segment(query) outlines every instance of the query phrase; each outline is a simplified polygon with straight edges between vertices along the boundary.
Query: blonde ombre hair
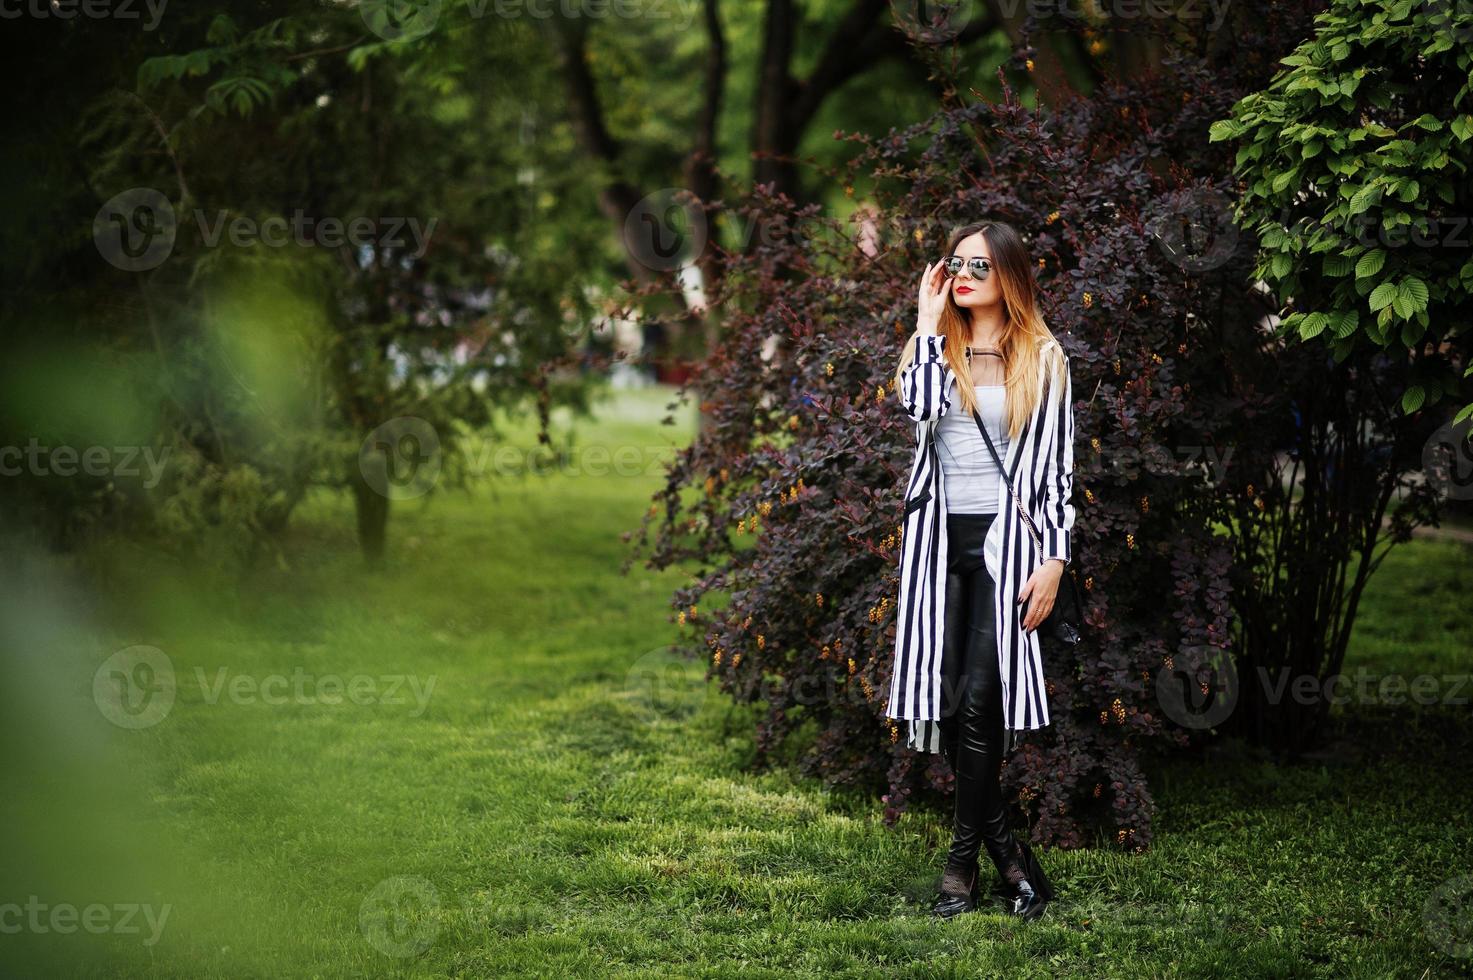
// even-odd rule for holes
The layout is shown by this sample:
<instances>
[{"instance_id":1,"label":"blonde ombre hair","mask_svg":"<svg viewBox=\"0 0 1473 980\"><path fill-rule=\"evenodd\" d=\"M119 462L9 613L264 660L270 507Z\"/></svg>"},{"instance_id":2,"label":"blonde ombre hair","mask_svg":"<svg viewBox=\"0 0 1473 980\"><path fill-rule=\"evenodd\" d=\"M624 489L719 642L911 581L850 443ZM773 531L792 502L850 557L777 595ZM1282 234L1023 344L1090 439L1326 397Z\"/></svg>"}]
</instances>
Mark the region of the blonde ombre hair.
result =
<instances>
[{"instance_id":1,"label":"blonde ombre hair","mask_svg":"<svg viewBox=\"0 0 1473 980\"><path fill-rule=\"evenodd\" d=\"M1040 401L1040 357L1045 346L1056 359L1050 369L1062 369L1062 350L1039 312L1034 267L1022 238L1013 227L1001 221L983 221L964 225L951 232L944 255L951 255L962 240L980 232L987 241L994 275L999 277L1003 301L1005 326L999 346L1005 361L1005 412L1010 440L1015 438ZM943 357L957 379L971 379L964 352L972 338L967 315L948 292L936 331L945 338ZM976 393L970 382L955 385L961 409L969 414L977 409ZM895 373L895 386L898 393L901 375L915 357L916 336L913 332L905 347ZM1055 385L1055 396L1062 398L1063 385Z\"/></svg>"}]
</instances>

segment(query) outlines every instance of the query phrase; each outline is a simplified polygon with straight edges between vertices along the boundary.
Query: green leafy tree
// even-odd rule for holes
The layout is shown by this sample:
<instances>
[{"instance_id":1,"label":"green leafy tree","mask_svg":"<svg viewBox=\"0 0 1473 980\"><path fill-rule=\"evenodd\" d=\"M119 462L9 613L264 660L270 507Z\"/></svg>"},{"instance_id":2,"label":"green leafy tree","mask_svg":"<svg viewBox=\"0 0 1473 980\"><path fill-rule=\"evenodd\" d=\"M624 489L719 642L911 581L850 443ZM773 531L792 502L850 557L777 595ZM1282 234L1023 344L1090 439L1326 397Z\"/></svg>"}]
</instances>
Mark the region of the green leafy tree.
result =
<instances>
[{"instance_id":1,"label":"green leafy tree","mask_svg":"<svg viewBox=\"0 0 1473 980\"><path fill-rule=\"evenodd\" d=\"M5 297L6 310L31 339L68 352L17 361L68 361L78 352L131 358L141 379L132 398L140 414L158 413L155 435L172 462L164 480L134 501L174 539L207 553L247 551L282 527L308 487L325 484L353 492L364 554L376 561L384 552L393 478L404 475L401 453L435 452L442 484L466 472L457 434L491 423L495 409L533 405L543 421L555 403L584 404L586 385L576 372L555 370L587 337L599 276L615 249L589 224L569 146L504 79L534 77L541 64L526 42L529 25L496 18L452 24L414 41L376 37L356 8L299 11L240 4L172 17L157 37L113 51L84 35L70 35L55 56L78 70L56 96L39 87L38 130L21 152L45 163L21 178L31 197L48 202L58 234L10 235L6 251L20 260L20 288ZM147 268L121 268L85 232L103 203L130 189L147 192L152 221L170 226L167 252ZM29 484L59 527L77 523L78 503L113 488L50 480ZM437 444L402 447L404 416L422 420ZM21 418L18 445L35 423Z\"/></svg>"},{"instance_id":2,"label":"green leafy tree","mask_svg":"<svg viewBox=\"0 0 1473 980\"><path fill-rule=\"evenodd\" d=\"M1337 0L1316 18L1314 34L1288 56L1268 87L1237 102L1230 117L1213 124L1211 138L1238 142L1235 172L1243 184L1236 220L1257 232L1260 246L1257 272L1290 311L1280 325L1288 335L1328 341L1337 362L1363 342L1409 357L1414 367L1400 393L1401 411L1411 413L1447 398L1459 405L1458 422L1473 415L1462 380L1473 373L1468 357L1473 289L1473 179L1473 6L1457 0Z\"/></svg>"}]
</instances>

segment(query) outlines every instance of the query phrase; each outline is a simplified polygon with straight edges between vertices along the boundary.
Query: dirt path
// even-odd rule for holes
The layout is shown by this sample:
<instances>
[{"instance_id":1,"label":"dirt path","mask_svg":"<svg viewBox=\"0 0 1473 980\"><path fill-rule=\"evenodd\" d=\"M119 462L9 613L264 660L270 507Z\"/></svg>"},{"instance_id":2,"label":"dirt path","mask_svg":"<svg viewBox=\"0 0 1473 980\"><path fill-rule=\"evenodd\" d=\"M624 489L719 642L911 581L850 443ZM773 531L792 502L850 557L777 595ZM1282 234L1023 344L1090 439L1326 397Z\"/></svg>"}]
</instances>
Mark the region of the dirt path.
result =
<instances>
[{"instance_id":1,"label":"dirt path","mask_svg":"<svg viewBox=\"0 0 1473 980\"><path fill-rule=\"evenodd\" d=\"M1419 526L1412 531L1413 537L1455 541L1466 544L1473 544L1473 530L1461 527L1449 526L1445 524L1441 527ZM1390 527L1390 518L1383 518L1383 527Z\"/></svg>"}]
</instances>

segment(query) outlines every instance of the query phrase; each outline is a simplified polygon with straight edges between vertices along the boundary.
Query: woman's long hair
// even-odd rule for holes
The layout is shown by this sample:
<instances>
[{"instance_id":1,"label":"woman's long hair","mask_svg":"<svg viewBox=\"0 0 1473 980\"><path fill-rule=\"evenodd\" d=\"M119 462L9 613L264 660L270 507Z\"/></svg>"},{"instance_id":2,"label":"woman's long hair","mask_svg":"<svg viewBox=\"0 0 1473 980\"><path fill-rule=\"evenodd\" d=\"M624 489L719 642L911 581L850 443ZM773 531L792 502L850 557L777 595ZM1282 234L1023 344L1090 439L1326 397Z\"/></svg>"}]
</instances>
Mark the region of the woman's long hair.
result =
<instances>
[{"instance_id":1,"label":"woman's long hair","mask_svg":"<svg viewBox=\"0 0 1473 980\"><path fill-rule=\"evenodd\" d=\"M1005 412L1010 440L1016 437L1040 400L1039 365L1040 349L1054 338L1038 309L1035 270L1021 236L1011 225L998 221L982 221L964 225L951 232L944 255L951 255L962 240L980 231L988 244L995 276L999 276L1006 324L999 346L1005 362ZM944 357L959 383L955 386L960 405L952 407L971 413L978 408L964 349L972 342L968 316L949 293L938 323L938 334L945 336ZM894 377L897 391L902 373L915 357L914 333L904 349ZM1055 343L1052 353L1062 356L1061 348ZM1057 386L1056 397L1062 397L1062 386Z\"/></svg>"}]
</instances>

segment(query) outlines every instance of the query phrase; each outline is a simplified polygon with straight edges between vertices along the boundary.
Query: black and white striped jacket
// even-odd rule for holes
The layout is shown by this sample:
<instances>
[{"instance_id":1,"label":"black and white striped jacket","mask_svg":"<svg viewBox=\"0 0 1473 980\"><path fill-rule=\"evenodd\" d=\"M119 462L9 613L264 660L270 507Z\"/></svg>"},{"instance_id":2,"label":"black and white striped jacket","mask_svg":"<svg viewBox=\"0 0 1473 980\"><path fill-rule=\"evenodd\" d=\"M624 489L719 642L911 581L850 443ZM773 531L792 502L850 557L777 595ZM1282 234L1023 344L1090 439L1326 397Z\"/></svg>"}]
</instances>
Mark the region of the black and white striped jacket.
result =
<instances>
[{"instance_id":1,"label":"black and white striped jacket","mask_svg":"<svg viewBox=\"0 0 1473 980\"><path fill-rule=\"evenodd\" d=\"M1039 554L1001 475L997 490L998 512L985 537L984 562L995 584L996 633L1008 750L1016 743L1017 731L1048 726L1050 719L1038 634L1022 630L1023 609L1015 599L1031 573L1049 557L1070 561L1073 520L1073 400L1067 355L1061 357L1062 379L1049 373L1050 349L1060 346L1051 339L1040 348L1040 401L1022 431L1009 442L1003 466L1040 534L1043 548ZM920 335L914 358L900 376L900 397L907 414L915 421L917 442L905 498L895 652L886 718L908 720L907 747L926 752L940 752L941 664L947 568L946 499L934 433L937 421L953 406L955 375L943 357L945 336ZM1062 402L1054 396L1058 383L1065 387Z\"/></svg>"}]
</instances>

